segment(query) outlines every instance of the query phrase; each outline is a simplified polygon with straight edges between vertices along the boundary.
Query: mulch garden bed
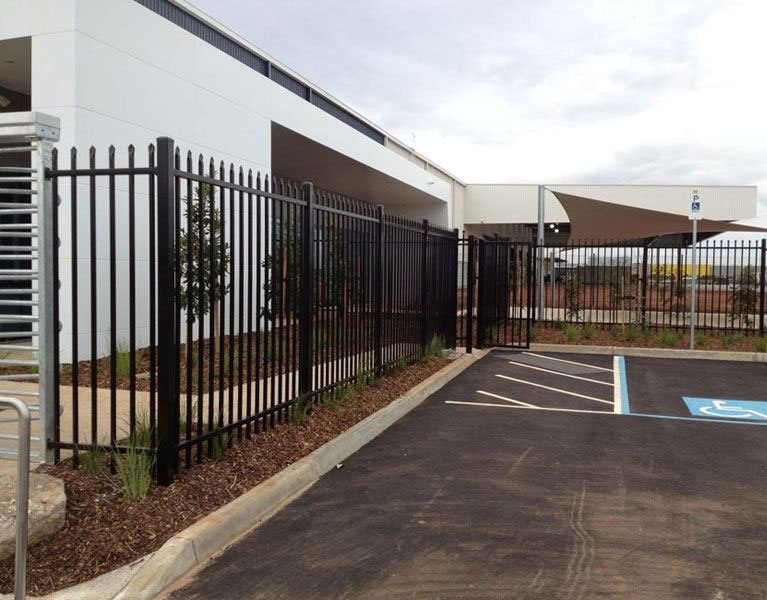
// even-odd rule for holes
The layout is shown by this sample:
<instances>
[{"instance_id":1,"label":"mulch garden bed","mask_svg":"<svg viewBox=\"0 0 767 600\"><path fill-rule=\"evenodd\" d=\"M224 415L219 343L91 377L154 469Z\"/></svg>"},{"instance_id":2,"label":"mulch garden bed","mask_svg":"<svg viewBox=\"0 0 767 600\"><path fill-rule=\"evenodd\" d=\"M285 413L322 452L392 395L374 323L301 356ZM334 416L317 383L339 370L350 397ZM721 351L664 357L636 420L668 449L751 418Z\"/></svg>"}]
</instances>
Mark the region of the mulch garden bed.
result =
<instances>
[{"instance_id":1,"label":"mulch garden bed","mask_svg":"<svg viewBox=\"0 0 767 600\"><path fill-rule=\"evenodd\" d=\"M658 330L643 331L635 329L616 327L608 329L573 326L576 333L575 339L567 339L566 328L559 329L535 327L532 331L531 342L553 344L565 344L599 346L611 346L689 349L689 331L662 332ZM696 350L724 351L767 352L767 338L749 335L696 330Z\"/></svg>"},{"instance_id":2,"label":"mulch garden bed","mask_svg":"<svg viewBox=\"0 0 767 600\"><path fill-rule=\"evenodd\" d=\"M172 536L272 476L394 400L450 362L446 357L434 357L423 363L415 363L397 375L385 376L376 385L364 388L335 410L322 406L315 408L308 418L301 423L287 422L226 449L220 460L208 459L179 474L172 485L165 488L152 484L145 500L130 501L124 494L119 479L106 468L96 474L74 469L68 461L54 466L43 465L39 469L64 480L67 498L65 527L46 541L30 548L27 562L28 594L43 595L91 579L135 560L157 549ZM13 556L0 563L0 592L13 592Z\"/></svg>"},{"instance_id":3,"label":"mulch garden bed","mask_svg":"<svg viewBox=\"0 0 767 600\"><path fill-rule=\"evenodd\" d=\"M256 333L231 337L227 335L216 337L212 354L210 340L195 341L190 344L181 343L179 349L179 381L180 393L186 393L190 381L192 393L197 393L201 382L202 392L208 392L212 375L212 387L214 391L249 381L256 381L296 370L298 366L297 337L293 328L278 328L268 334ZM152 382L149 376L152 364L149 347L142 347L135 350L135 378L131 377L129 360L130 354L126 348L118 348L115 364L115 389L130 390L132 383L137 391L150 391ZM363 340L366 333L345 331L344 343L340 345L332 359L338 360L365 352ZM111 389L112 357L108 355L98 358L95 363L95 388ZM93 364L89 358L77 362L77 386L93 388ZM60 385L72 386L75 381L74 364L62 363L60 371ZM0 374L9 375L29 372L29 367L0 366ZM250 340L251 367L248 371L248 344ZM198 380L199 362L202 367L202 378ZM318 337L314 344L319 344L323 341ZM223 345L223 360L220 352ZM158 360L155 354L155 368Z\"/></svg>"}]
</instances>

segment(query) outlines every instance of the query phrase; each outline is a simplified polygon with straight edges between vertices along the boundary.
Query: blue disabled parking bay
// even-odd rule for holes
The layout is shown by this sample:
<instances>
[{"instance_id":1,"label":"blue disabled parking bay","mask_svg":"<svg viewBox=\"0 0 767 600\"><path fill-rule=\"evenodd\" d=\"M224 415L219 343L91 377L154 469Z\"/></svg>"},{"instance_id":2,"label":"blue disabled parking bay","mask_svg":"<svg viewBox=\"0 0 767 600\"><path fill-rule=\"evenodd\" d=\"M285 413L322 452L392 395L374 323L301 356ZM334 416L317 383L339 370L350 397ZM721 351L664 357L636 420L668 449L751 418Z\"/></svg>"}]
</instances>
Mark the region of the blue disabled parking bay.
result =
<instances>
[{"instance_id":1,"label":"blue disabled parking bay","mask_svg":"<svg viewBox=\"0 0 767 600\"><path fill-rule=\"evenodd\" d=\"M767 402L761 401L752 401L728 399L719 399L688 397L682 397L692 416L732 419L737 420L767 421Z\"/></svg>"}]
</instances>

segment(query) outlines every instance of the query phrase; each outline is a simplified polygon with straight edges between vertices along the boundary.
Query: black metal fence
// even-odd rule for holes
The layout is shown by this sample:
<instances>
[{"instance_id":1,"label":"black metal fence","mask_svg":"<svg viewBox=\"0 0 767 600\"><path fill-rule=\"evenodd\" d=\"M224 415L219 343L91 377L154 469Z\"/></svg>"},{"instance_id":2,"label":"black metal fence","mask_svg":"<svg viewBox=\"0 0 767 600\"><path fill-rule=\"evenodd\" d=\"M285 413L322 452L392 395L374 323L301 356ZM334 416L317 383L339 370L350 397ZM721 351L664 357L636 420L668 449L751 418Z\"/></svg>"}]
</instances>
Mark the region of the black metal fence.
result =
<instances>
[{"instance_id":1,"label":"black metal fence","mask_svg":"<svg viewBox=\"0 0 767 600\"><path fill-rule=\"evenodd\" d=\"M49 174L54 195L65 199L51 219L55 236L64 242L56 247L55 277L63 283L53 310L66 327L55 339L55 355L69 358L55 368L61 384L71 389L64 403L56 382L54 450L72 450L76 462L83 447L156 449L158 480L168 484L180 467L218 453L223 446L278 424L346 383L381 374L390 365L416 358L435 334L449 346L528 345L532 318L542 327L589 323L602 327L631 324L644 328L688 328L691 316L691 261L690 248L600 243L539 248L502 239L458 239L459 233L385 212L383 208L326 191L181 153L170 139L160 138L139 167L131 146L124 166L118 166L114 147L100 166L93 147L84 166L73 149L65 166L55 153ZM764 334L766 242L704 242L698 249L696 316L697 328ZM543 287L536 285L542 269Z\"/></svg>"},{"instance_id":2,"label":"black metal fence","mask_svg":"<svg viewBox=\"0 0 767 600\"><path fill-rule=\"evenodd\" d=\"M489 346L521 348L529 347L533 285L535 274L535 249L532 244L495 237L482 239L470 236L458 242L458 286L456 296L457 309L456 324L457 328L456 343L471 352L474 347L480 348Z\"/></svg>"},{"instance_id":3,"label":"black metal fence","mask_svg":"<svg viewBox=\"0 0 767 600\"><path fill-rule=\"evenodd\" d=\"M686 246L598 242L563 246L530 247L530 257L522 261L519 250L526 244L492 237L481 239L470 236L458 242L458 268L456 344L468 348L497 345L518 345L525 340L525 328L531 321L544 328L589 324L604 329L620 326L632 326L643 329L688 330L692 317L692 249ZM746 241L712 241L700 243L697 247L695 321L697 330L760 335L765 335L767 239ZM492 249L480 257L480 244ZM508 259L514 254L518 269ZM541 268L543 285L537 285Z\"/></svg>"},{"instance_id":4,"label":"black metal fence","mask_svg":"<svg viewBox=\"0 0 767 600\"><path fill-rule=\"evenodd\" d=\"M542 249L538 266L543 269L544 276L542 309L536 316L537 322L543 327L587 323L604 328L627 325L653 329L688 329L692 318L692 251L691 247L596 243L566 246L547 246ZM746 241L711 241L697 245L695 324L697 329L750 334L765 334L765 260L767 239Z\"/></svg>"},{"instance_id":5,"label":"black metal fence","mask_svg":"<svg viewBox=\"0 0 767 600\"><path fill-rule=\"evenodd\" d=\"M310 183L299 185L186 154L182 155L169 138L161 138L149 148L146 166L136 167L134 148L129 148L127 166L116 167L115 148L110 148L106 167L97 167L95 149L91 149L87 166L80 166L74 148L67 168L55 156L50 174L55 195L65 192L70 202L57 215L55 235L67 238L56 276L66 282L60 309L71 329L62 332L63 350L72 360L61 366L62 383L72 388L68 431L62 431L57 397L54 448L80 451L87 445L123 450L130 445L157 449L158 481L168 484L180 467L217 453L223 445L278 424L340 385L384 372L391 364L416 358L434 334L455 346L457 232L390 214L384 208L317 189Z\"/></svg>"}]
</instances>

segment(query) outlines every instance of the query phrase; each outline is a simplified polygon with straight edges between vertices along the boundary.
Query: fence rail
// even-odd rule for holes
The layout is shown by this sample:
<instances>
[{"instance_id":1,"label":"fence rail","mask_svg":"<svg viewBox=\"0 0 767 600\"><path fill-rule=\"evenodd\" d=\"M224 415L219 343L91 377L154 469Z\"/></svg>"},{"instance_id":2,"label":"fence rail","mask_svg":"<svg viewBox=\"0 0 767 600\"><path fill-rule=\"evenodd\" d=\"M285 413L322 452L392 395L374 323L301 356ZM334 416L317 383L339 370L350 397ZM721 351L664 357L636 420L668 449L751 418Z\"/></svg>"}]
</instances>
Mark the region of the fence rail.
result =
<instances>
[{"instance_id":1,"label":"fence rail","mask_svg":"<svg viewBox=\"0 0 767 600\"><path fill-rule=\"evenodd\" d=\"M562 324L587 323L606 328L616 325L630 325L652 329L688 329L691 321L691 293L693 280L691 247L640 245L616 245L602 243L540 248L544 273L543 305L536 316L538 323L545 327ZM723 241L699 243L697 247L695 326L699 329L764 335L765 292L765 240L730 242Z\"/></svg>"},{"instance_id":2,"label":"fence rail","mask_svg":"<svg viewBox=\"0 0 767 600\"><path fill-rule=\"evenodd\" d=\"M157 452L157 480L167 485L180 469L219 453L224 446L275 426L353 381L379 375L391 365L416 358L435 334L449 346L505 345L523 348L529 341L531 319L544 328L568 323L678 329L689 328L691 273L689 247L600 243L537 247L496 237L459 239L458 232L392 214L378 206L303 184L181 152L169 138L159 138L139 166L133 146L120 162L112 146L103 161L91 147L85 163L72 148L65 166L54 151L48 176L53 197L52 238L64 240L55 250L53 279L63 283L52 310L65 326L55 337L56 378L71 390L65 395L55 385L51 449L72 451L75 465L86 446L123 452L132 447ZM698 247L696 328L764 334L766 242L704 243ZM5 367L1 377L18 381L24 375ZM542 268L543 289L535 288Z\"/></svg>"},{"instance_id":3,"label":"fence rail","mask_svg":"<svg viewBox=\"0 0 767 600\"><path fill-rule=\"evenodd\" d=\"M521 243L494 237L480 239L470 236L458 241L456 343L469 351L478 345L499 344L499 333L495 329L489 339L477 326L488 301L492 298L494 314L504 305L503 315L518 315L514 325L524 326L529 317L538 327L557 328L567 325L591 325L606 329L616 326L630 326L642 329L688 330L690 326L692 278L691 248L677 245L637 244L598 242L558 246L533 247L530 276L515 280L500 273L506 268L494 269L496 279L489 289L487 280L480 284L480 271L489 265L480 265L479 244L511 248ZM698 244L698 264L696 268L696 329L755 335L765 335L767 239L746 241L711 241ZM537 271L543 268L543 293L540 305ZM502 335L502 343L508 343L507 335Z\"/></svg>"},{"instance_id":4,"label":"fence rail","mask_svg":"<svg viewBox=\"0 0 767 600\"><path fill-rule=\"evenodd\" d=\"M57 277L67 280L61 310L70 329L63 332L70 361L56 367L71 390L67 408L72 425L62 429L58 404L53 448L73 450L75 463L83 447L157 449L158 481L169 484L178 469L219 453L223 446L275 425L323 398L339 386L361 378L380 375L390 364L416 359L433 334L455 344L456 232L398 216L376 206L316 188L311 183L297 184L181 152L169 138L161 138L147 150L146 165L136 166L134 147L129 148L126 166L118 166L114 147L109 149L106 167L97 165L96 150L90 149L87 166L80 166L74 148L64 169L55 154L49 174L55 191L69 196L54 220L68 239Z\"/></svg>"}]
</instances>

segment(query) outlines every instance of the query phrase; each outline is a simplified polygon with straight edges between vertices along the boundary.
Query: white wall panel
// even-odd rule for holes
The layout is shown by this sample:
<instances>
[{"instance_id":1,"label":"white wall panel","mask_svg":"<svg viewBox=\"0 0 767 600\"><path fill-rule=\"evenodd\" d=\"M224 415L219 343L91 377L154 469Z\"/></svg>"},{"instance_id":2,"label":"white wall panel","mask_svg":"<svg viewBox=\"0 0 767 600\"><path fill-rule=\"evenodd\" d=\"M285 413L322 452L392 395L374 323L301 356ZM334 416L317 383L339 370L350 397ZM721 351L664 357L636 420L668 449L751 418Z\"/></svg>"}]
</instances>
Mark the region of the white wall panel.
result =
<instances>
[{"instance_id":1,"label":"white wall panel","mask_svg":"<svg viewBox=\"0 0 767 600\"><path fill-rule=\"evenodd\" d=\"M76 0L0 0L0 39L5 39L60 32L75 29L75 10Z\"/></svg>"}]
</instances>

